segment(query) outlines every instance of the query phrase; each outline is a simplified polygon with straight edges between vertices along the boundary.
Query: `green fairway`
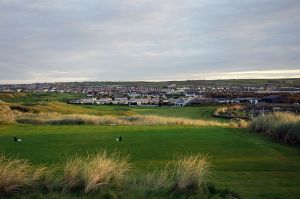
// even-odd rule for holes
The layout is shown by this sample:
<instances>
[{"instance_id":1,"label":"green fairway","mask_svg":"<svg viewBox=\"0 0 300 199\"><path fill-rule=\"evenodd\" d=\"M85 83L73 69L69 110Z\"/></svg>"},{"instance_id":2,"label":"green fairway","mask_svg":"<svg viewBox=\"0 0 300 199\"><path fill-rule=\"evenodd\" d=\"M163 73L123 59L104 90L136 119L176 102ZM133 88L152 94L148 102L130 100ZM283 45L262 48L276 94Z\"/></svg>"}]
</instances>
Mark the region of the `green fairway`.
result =
<instances>
[{"instance_id":1,"label":"green fairway","mask_svg":"<svg viewBox=\"0 0 300 199\"><path fill-rule=\"evenodd\" d=\"M161 166L175 155L191 153L198 153L207 154L212 164L212 176L211 180L219 187L228 188L239 193L244 198L300 198L300 157L298 149L271 142L264 138L248 132L246 130L215 127L169 126L72 126L44 126L22 125L9 125L7 126L0 126L0 143L1 149L7 153L17 154L18 157L28 159L34 163L43 163L50 164L60 161L64 156L68 154L92 152L97 150L106 149L110 151L118 151L131 156L131 160L137 169L142 170L150 170ZM13 136L17 136L23 139L21 143L13 142ZM121 135L125 141L117 142L114 139Z\"/></svg>"},{"instance_id":2,"label":"green fairway","mask_svg":"<svg viewBox=\"0 0 300 199\"><path fill-rule=\"evenodd\" d=\"M216 108L216 106L204 106L182 107L154 107L140 106L142 107L136 106L118 106L112 105L114 106L104 105L78 105L78 107L83 107L90 110L92 113L100 115L109 114L113 114L111 113L122 115L120 114L132 113L130 114L149 115L155 115L167 117L177 117L195 119L214 119L216 118L212 118L212 116Z\"/></svg>"},{"instance_id":3,"label":"green fairway","mask_svg":"<svg viewBox=\"0 0 300 199\"><path fill-rule=\"evenodd\" d=\"M195 119L206 119L211 118L213 114L216 107L210 106L212 107L204 107L200 106L198 107L194 106L196 107L168 107L152 108L142 107L133 109L133 111L137 112L138 114L153 115L165 116L170 117L181 117Z\"/></svg>"}]
</instances>

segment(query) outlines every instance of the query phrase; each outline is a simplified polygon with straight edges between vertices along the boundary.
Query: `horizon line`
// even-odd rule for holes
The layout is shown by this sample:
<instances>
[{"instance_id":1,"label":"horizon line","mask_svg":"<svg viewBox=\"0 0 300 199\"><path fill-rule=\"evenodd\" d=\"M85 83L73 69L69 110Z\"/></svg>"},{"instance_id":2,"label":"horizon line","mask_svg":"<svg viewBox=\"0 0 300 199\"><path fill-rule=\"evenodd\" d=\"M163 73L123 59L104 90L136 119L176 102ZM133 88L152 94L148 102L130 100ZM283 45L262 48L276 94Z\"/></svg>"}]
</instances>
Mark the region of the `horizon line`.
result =
<instances>
[{"instance_id":1,"label":"horizon line","mask_svg":"<svg viewBox=\"0 0 300 199\"><path fill-rule=\"evenodd\" d=\"M43 81L37 82L17 83L0 83L0 85L12 85L31 84L47 84L66 83L86 83L90 82L107 83L126 83L141 82L150 83L154 82L158 83L169 82L174 82L201 81L223 81L242 80L291 80L300 79L300 77L284 77L280 78L232 78L226 79L228 78L220 79L186 79L174 80L170 79L166 80L114 80L116 81L110 80L102 81L98 80L94 80L78 81L56 81L50 82L52 81L46 82L41 82Z\"/></svg>"}]
</instances>

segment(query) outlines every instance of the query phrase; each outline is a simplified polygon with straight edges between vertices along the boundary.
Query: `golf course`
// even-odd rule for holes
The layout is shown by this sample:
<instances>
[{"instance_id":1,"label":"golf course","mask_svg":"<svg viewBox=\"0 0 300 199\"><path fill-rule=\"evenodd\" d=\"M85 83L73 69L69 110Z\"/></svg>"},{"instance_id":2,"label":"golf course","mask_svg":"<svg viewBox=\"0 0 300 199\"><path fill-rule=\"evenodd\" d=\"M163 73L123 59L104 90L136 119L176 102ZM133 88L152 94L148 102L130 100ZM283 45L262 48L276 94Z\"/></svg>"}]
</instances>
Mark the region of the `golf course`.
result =
<instances>
[{"instance_id":1,"label":"golf course","mask_svg":"<svg viewBox=\"0 0 300 199\"><path fill-rule=\"evenodd\" d=\"M119 152L123 155L128 155L135 171L142 172L150 172L156 169L161 168L175 157L184 155L203 154L211 164L208 181L213 182L215 186L221 189L228 189L237 194L239 198L300 198L300 152L298 147L286 145L256 133L247 128L239 128L226 125L229 121L210 117L216 107L208 106L170 108L172 107L143 107L109 106L77 105L69 105L62 102L50 102L26 107L31 110L47 110L65 113L76 113L94 115L99 117L107 115L131 116L140 115L155 115L161 117L174 117L208 121L212 120L218 122L219 126L209 125L118 125L102 124L98 125L88 124L77 125L73 124L43 124L19 123L1 124L0 129L0 144L2 153L12 155L16 158L25 159L34 165L44 165L49 166L57 164L68 156L83 155L90 153L95 153L99 151ZM23 142L14 142L13 137L19 137ZM123 137L122 142L115 141L119 136ZM24 106L18 104L19 108Z\"/></svg>"}]
</instances>

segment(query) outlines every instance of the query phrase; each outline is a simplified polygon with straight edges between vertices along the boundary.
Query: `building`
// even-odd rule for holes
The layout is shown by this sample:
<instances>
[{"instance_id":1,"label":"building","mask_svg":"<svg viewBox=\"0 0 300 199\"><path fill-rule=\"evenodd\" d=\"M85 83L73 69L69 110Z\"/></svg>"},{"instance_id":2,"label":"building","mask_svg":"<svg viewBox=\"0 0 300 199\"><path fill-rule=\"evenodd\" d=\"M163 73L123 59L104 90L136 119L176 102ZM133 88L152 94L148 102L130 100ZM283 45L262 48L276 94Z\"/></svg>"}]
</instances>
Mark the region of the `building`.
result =
<instances>
[{"instance_id":1,"label":"building","mask_svg":"<svg viewBox=\"0 0 300 199\"><path fill-rule=\"evenodd\" d=\"M193 98L186 98L188 99L182 98L177 98L179 99L175 100L175 106L179 106L177 107L181 106L185 106L191 102Z\"/></svg>"}]
</instances>

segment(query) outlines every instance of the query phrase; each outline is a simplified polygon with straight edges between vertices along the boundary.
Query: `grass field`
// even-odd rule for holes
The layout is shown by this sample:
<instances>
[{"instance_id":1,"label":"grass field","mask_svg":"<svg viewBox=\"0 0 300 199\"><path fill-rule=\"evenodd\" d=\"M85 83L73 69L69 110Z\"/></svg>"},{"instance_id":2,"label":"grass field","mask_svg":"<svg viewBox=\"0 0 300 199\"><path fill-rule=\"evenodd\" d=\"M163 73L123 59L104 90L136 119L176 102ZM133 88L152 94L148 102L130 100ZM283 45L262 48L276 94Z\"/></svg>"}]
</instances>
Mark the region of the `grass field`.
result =
<instances>
[{"instance_id":1,"label":"grass field","mask_svg":"<svg viewBox=\"0 0 300 199\"><path fill-rule=\"evenodd\" d=\"M105 115L119 116L140 115L154 115L168 117L177 117L193 119L205 119L222 121L222 119L213 118L212 116L216 108L217 107L211 106L204 106L182 107L148 107L144 106L138 107L134 107L115 105L75 105L57 101L52 101L50 102L40 102L36 104L32 105L20 105L17 103L11 103L15 106L22 106L32 111L39 112L55 112L67 114L86 114L102 116Z\"/></svg>"},{"instance_id":2,"label":"grass field","mask_svg":"<svg viewBox=\"0 0 300 199\"><path fill-rule=\"evenodd\" d=\"M55 101L66 102L69 100L78 98L82 98L86 96L85 94L79 93L38 93L26 92L24 93L0 93L0 100L2 100L6 102L15 103L20 103L26 105L36 104L38 103Z\"/></svg>"},{"instance_id":3,"label":"grass field","mask_svg":"<svg viewBox=\"0 0 300 199\"><path fill-rule=\"evenodd\" d=\"M228 188L237 193L243 198L267 198L271 199L300 198L300 149L278 143L245 129L210 126L114 126L92 125L48 125L2 124L0 128L0 149L6 153L16 155L20 158L30 160L34 165L43 164L49 165L58 163L68 155L100 151L104 149L111 151L119 151L126 155L130 155L131 161L137 170L150 171L162 166L174 157L184 154L207 154L212 165L212 173L210 181L214 183L219 188ZM29 93L25 95L21 94L11 95L0 95L0 100L11 103L10 107L16 111L36 113L43 112L57 112L61 114L74 114L104 116L118 116L155 115L165 117L174 117L204 120L217 120L225 124L227 120L211 118L216 106L175 107L138 107L116 106L78 105L65 104L66 100L78 97L77 94L39 94ZM13 142L14 135L21 138L22 142ZM122 142L116 142L115 139L120 136L124 137Z\"/></svg>"},{"instance_id":4,"label":"grass field","mask_svg":"<svg viewBox=\"0 0 300 199\"><path fill-rule=\"evenodd\" d=\"M108 106L82 105L82 107L91 109L95 111L111 113L119 111L129 112L142 115L155 115L169 117L178 117L194 119L211 119L212 114L214 113L215 107L211 106L205 106L183 107L139 107L117 106Z\"/></svg>"},{"instance_id":5,"label":"grass field","mask_svg":"<svg viewBox=\"0 0 300 199\"><path fill-rule=\"evenodd\" d=\"M35 164L41 163L50 164L60 161L65 155L70 154L91 152L103 149L111 151L120 151L131 156L131 160L137 169L142 170L151 170L164 164L166 161L171 160L174 155L192 153L197 153L208 154L213 165L212 171L213 171L211 180L219 187L228 188L238 193L244 198L300 198L300 154L299 149L272 142L265 138L248 132L244 129L238 129L218 127L164 126L153 126L149 127L137 126L59 126L7 125L2 125L0 128L0 143L1 149L8 153L16 154L21 158L28 159ZM20 136L24 141L20 143L13 142L13 136ZM125 138L123 142L116 142L114 139L121 135Z\"/></svg>"},{"instance_id":6,"label":"grass field","mask_svg":"<svg viewBox=\"0 0 300 199\"><path fill-rule=\"evenodd\" d=\"M138 114L143 115L154 115L170 117L180 117L194 119L212 119L212 115L216 107L212 106L205 106L183 107L177 108L179 107L134 107L114 105L78 105L66 104L67 101L71 99L81 98L84 97L84 94L69 93L0 93L0 100L9 103L14 103L24 105L32 109L45 112L50 111L69 114L70 113L86 114L101 115L115 115L117 116Z\"/></svg>"}]
</instances>

